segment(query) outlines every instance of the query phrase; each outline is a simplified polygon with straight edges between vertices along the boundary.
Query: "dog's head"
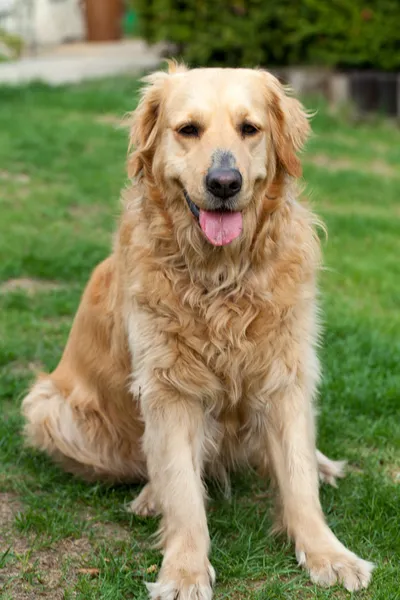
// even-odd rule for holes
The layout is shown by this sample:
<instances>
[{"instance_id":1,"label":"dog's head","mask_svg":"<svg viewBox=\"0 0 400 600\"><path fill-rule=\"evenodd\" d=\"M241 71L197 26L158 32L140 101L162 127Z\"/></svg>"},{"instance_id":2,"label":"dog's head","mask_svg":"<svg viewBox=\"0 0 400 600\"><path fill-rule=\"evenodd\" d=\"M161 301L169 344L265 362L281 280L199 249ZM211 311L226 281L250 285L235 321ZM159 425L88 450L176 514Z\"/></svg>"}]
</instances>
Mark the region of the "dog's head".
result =
<instances>
[{"instance_id":1,"label":"dog's head","mask_svg":"<svg viewBox=\"0 0 400 600\"><path fill-rule=\"evenodd\" d=\"M303 145L309 133L308 120L302 105L296 100L288 96L277 79L267 72L247 69L187 69L171 64L168 73L159 72L149 76L138 107L134 114L130 141L134 149L129 161L129 176L142 175L164 191L166 207L178 203L193 227L200 227L205 238L215 246L226 245L240 238L246 226L246 214L261 215L262 202L277 179L297 178L301 176L301 166L297 153Z\"/></svg>"}]
</instances>

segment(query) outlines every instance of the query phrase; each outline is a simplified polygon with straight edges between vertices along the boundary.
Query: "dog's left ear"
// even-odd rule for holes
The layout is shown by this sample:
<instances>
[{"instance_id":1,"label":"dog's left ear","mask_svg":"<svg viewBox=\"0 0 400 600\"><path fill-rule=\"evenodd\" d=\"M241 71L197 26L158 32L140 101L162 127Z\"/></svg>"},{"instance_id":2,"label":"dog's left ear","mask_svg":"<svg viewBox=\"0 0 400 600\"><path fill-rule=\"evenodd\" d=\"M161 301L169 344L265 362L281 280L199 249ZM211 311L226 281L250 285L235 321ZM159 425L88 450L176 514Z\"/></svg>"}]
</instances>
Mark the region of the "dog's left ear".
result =
<instances>
[{"instance_id":1,"label":"dog's left ear","mask_svg":"<svg viewBox=\"0 0 400 600\"><path fill-rule=\"evenodd\" d=\"M271 125L271 134L274 146L276 151L278 162L289 175L298 178L302 176L302 168L300 160L297 154L303 147L310 133L309 118L304 108L300 102L286 93L283 87L276 78L268 73L264 73L267 80L267 89L266 93Z\"/></svg>"},{"instance_id":2,"label":"dog's left ear","mask_svg":"<svg viewBox=\"0 0 400 600\"><path fill-rule=\"evenodd\" d=\"M141 91L141 95L139 103L135 111L128 116L128 125L130 128L130 138L127 168L129 177L134 177L143 172L148 175L151 169L159 128L165 94L168 81L172 75L185 72L187 70L184 64L180 64L173 60L167 60L168 72L159 71L143 78L142 80L145 84Z\"/></svg>"},{"instance_id":3,"label":"dog's left ear","mask_svg":"<svg viewBox=\"0 0 400 600\"><path fill-rule=\"evenodd\" d=\"M151 168L151 164L159 128L158 126L165 84L169 76L168 73L160 71L142 79L147 85L142 89L139 103L135 111L131 114L129 119L130 133L130 138L127 168L129 177L135 177L146 167Z\"/></svg>"}]
</instances>

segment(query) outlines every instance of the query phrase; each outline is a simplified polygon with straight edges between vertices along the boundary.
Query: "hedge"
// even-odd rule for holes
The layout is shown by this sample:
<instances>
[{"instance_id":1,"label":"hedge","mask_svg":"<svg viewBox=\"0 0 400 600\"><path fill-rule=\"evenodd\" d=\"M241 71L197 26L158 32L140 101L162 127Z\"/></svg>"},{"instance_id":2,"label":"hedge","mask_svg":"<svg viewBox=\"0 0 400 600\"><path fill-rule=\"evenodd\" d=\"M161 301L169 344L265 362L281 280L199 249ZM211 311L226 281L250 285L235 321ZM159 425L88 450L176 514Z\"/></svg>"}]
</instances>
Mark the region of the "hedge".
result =
<instances>
[{"instance_id":1,"label":"hedge","mask_svg":"<svg viewBox=\"0 0 400 600\"><path fill-rule=\"evenodd\" d=\"M140 33L148 42L169 41L176 45L178 54L192 65L271 66L282 66L303 64L334 66L340 68L371 68L391 71L400 69L400 0L132 0L134 8L138 15Z\"/></svg>"}]
</instances>

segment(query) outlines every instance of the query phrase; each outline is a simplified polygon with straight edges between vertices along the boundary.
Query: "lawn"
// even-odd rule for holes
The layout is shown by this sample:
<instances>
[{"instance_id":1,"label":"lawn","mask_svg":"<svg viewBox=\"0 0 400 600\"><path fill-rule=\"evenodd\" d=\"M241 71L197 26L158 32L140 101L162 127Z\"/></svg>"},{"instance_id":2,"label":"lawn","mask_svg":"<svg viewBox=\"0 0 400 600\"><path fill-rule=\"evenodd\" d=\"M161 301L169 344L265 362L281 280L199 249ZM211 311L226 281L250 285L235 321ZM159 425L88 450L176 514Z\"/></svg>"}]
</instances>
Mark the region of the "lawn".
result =
<instances>
[{"instance_id":1,"label":"lawn","mask_svg":"<svg viewBox=\"0 0 400 600\"><path fill-rule=\"evenodd\" d=\"M125 182L126 132L115 127L119 117L136 105L137 82L125 78L56 89L35 85L23 88L0 88L0 527L0 596L3 600L77 598L83 600L146 599L143 580L155 580L161 559L149 542L149 535L157 530L157 522L132 516L123 507L138 492L138 488L83 484L62 472L42 455L24 447L21 435L20 401L38 369L52 370L59 360L84 285L92 269L109 251L119 209L119 191ZM322 105L313 123L315 134L304 155L305 181L315 209L326 221L330 237L323 243L326 267L321 276L321 299L325 324L325 337L321 355L325 372L320 395L319 447L331 457L350 460L349 474L337 489L323 488L322 501L329 523L341 540L362 556L378 564L370 590L359 593L359 599L392 600L399 598L400 524L400 336L400 130L384 122L356 126L331 115ZM235 476L232 498L226 501L217 489L210 488L209 524L213 542L212 561L218 576L216 599L341 599L350 595L336 587L328 591L315 587L298 568L290 544L267 535L270 523L268 484L250 475Z\"/></svg>"}]
</instances>

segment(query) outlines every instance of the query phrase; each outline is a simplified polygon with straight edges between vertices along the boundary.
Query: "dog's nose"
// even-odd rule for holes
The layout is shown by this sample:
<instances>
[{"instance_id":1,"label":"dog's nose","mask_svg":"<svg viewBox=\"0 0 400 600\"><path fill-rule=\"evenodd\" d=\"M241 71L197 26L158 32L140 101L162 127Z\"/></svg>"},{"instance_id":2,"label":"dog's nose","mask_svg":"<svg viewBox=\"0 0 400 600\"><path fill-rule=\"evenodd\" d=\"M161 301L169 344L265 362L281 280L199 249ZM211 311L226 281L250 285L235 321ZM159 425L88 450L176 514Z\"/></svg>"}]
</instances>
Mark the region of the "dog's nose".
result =
<instances>
[{"instance_id":1,"label":"dog's nose","mask_svg":"<svg viewBox=\"0 0 400 600\"><path fill-rule=\"evenodd\" d=\"M240 173L237 169L229 168L214 168L209 170L206 179L206 187L213 195L223 199L232 197L239 192L242 186L242 177Z\"/></svg>"}]
</instances>

